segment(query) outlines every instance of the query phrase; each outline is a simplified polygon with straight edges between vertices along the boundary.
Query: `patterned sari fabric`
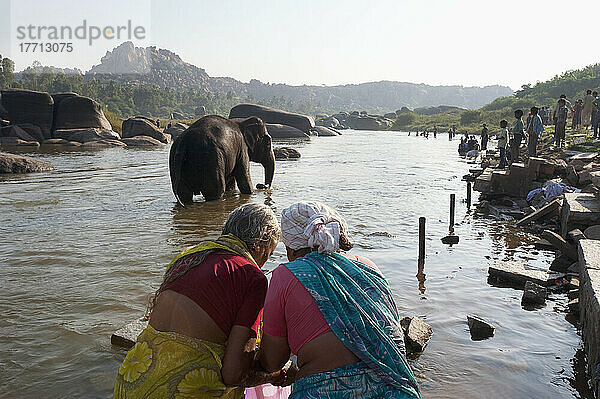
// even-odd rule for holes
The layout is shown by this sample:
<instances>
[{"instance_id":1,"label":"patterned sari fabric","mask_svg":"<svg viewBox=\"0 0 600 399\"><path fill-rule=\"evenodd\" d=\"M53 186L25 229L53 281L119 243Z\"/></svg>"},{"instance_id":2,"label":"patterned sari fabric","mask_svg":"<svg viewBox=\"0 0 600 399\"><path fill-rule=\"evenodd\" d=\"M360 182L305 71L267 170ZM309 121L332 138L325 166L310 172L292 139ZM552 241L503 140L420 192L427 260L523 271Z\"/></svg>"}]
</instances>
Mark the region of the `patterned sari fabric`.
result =
<instances>
[{"instance_id":1,"label":"patterned sari fabric","mask_svg":"<svg viewBox=\"0 0 600 399\"><path fill-rule=\"evenodd\" d=\"M292 397L349 398L357 397L370 398L420 398L419 388L412 372L405 358L404 337L399 322L399 316L388 283L378 271L358 261L349 259L337 253L323 254L313 252L285 265L309 291L332 330L342 343L360 359L359 363L299 379L294 385Z\"/></svg>"},{"instance_id":2,"label":"patterned sari fabric","mask_svg":"<svg viewBox=\"0 0 600 399\"><path fill-rule=\"evenodd\" d=\"M224 346L172 332L160 332L149 326L140 334L134 347L129 351L118 372L113 393L114 398L156 399L161 398L189 399L194 398L218 398L235 399L244 397L244 388L225 387L221 377L222 362L225 350ZM167 284L182 276L192 268L200 264L207 255L215 251L228 251L244 257L256 264L244 243L232 235L223 235L215 241L206 241L196 246L187 248L174 258L167 268L163 282L157 293L157 296ZM189 262L182 258L195 253L194 262Z\"/></svg>"},{"instance_id":3,"label":"patterned sari fabric","mask_svg":"<svg viewBox=\"0 0 600 399\"><path fill-rule=\"evenodd\" d=\"M134 398L145 399L173 398L177 399L206 398L219 398L236 399L244 397L244 388L226 387L221 379L221 369L225 346L189 337L173 332L161 332L157 331L149 325L139 336L135 345L128 353L118 372L113 394L114 399Z\"/></svg>"}]
</instances>

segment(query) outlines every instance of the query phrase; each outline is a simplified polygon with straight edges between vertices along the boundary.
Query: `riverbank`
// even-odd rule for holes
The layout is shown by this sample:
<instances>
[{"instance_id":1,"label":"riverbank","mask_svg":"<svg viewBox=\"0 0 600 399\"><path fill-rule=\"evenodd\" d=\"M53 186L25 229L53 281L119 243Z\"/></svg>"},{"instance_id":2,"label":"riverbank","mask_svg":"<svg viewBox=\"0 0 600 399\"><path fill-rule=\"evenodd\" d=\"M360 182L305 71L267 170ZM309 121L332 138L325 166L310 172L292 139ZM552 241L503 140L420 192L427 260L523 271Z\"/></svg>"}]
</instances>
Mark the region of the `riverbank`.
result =
<instances>
[{"instance_id":1,"label":"riverbank","mask_svg":"<svg viewBox=\"0 0 600 399\"><path fill-rule=\"evenodd\" d=\"M574 132L570 135L568 150L555 149L550 134L543 135L537 156L513 164L506 170L495 169L498 163L497 153L488 150L482 157L480 169L473 169L464 179L474 183L474 189L481 192L479 209L498 218L508 221L525 234L538 237L535 242L536 248L545 248L556 252L555 258L546 270L531 268L528 262L497 267L489 270L490 278L525 289L522 300L525 306L544 305L548 293L565 296L568 301L565 310L572 317L582 334L587 362L586 369L591 397L600 397L600 354L597 347L600 341L600 159L597 150L598 144L584 133ZM589 150L583 153L573 148Z\"/></svg>"}]
</instances>

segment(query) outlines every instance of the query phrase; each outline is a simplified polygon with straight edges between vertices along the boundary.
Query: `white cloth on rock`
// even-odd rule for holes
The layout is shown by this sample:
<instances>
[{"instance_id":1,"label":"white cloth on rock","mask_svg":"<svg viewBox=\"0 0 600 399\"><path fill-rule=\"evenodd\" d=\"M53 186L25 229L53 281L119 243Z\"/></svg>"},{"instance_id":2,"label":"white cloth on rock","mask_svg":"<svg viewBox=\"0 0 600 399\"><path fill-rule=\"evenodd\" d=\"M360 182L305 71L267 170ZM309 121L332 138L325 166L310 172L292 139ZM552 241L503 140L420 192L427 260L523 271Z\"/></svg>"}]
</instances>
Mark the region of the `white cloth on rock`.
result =
<instances>
[{"instance_id":1,"label":"white cloth on rock","mask_svg":"<svg viewBox=\"0 0 600 399\"><path fill-rule=\"evenodd\" d=\"M290 206L282 211L282 219L281 224L282 236L282 240L286 246L295 250L303 248L317 248L320 253L336 252L339 248L340 235L347 233L347 226L345 221L336 211L324 204L314 201L299 202Z\"/></svg>"}]
</instances>

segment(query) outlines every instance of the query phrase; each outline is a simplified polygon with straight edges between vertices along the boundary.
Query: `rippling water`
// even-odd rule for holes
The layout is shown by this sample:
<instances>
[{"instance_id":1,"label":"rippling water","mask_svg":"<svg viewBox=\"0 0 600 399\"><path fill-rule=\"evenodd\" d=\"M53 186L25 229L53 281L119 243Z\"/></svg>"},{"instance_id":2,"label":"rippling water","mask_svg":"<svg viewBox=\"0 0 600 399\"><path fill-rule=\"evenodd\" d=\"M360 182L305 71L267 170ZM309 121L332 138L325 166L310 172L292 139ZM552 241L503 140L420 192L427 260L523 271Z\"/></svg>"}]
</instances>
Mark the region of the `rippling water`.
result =
<instances>
[{"instance_id":1,"label":"rippling water","mask_svg":"<svg viewBox=\"0 0 600 399\"><path fill-rule=\"evenodd\" d=\"M527 311L520 306L521 291L487 285L487 266L509 258L546 268L552 259L551 253L535 251L528 237L512 234L506 225L492 223L467 210L464 203L465 183L460 180L470 166L458 157L455 143L443 138L426 140L401 133L350 131L339 137L315 138L307 143L291 143L303 153L300 161L278 161L272 193L260 192L182 208L177 206L171 191L168 170L168 148L156 150L111 149L100 152L37 153L32 155L51 162L58 168L51 172L0 178L0 396L9 398L44 397L111 397L114 376L126 352L110 345L110 333L144 313L149 293L157 289L165 266L176 252L207 237L216 236L229 211L248 201L268 203L276 212L298 200L317 199L335 207L347 218L355 247L354 251L374 260L389 279L402 314L422 316L436 331L424 353L413 364L425 398L528 398L587 397L587 392L577 392L581 377L581 339L565 312L567 298L554 294L543 309ZM422 284L416 279L418 216L427 216L426 280ZM475 313L496 325L495 337L482 341L471 341L465 315ZM449 193L457 193L456 233L460 236L460 244L451 248L442 244L440 238L447 234ZM281 243L266 267L272 268L285 259L285 249ZM255 184L264 178L261 165L251 165Z\"/></svg>"}]
</instances>

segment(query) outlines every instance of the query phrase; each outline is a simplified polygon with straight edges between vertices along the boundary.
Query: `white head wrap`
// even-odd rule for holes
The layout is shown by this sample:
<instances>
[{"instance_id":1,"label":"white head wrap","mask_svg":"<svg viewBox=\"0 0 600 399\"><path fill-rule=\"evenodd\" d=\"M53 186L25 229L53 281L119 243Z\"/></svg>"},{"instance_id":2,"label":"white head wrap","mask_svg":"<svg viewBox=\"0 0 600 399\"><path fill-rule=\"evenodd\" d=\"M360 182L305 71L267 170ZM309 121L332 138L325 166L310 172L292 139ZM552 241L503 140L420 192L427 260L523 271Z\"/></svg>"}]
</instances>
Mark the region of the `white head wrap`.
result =
<instances>
[{"instance_id":1,"label":"white head wrap","mask_svg":"<svg viewBox=\"0 0 600 399\"><path fill-rule=\"evenodd\" d=\"M295 250L303 248L311 248L318 247L319 253L330 252L336 252L339 248L339 243L341 234L345 234L347 230L346 222L336 211L326 205L319 202L311 201L309 202L299 202L290 206L282 211L281 228L282 241L288 247Z\"/></svg>"}]
</instances>

